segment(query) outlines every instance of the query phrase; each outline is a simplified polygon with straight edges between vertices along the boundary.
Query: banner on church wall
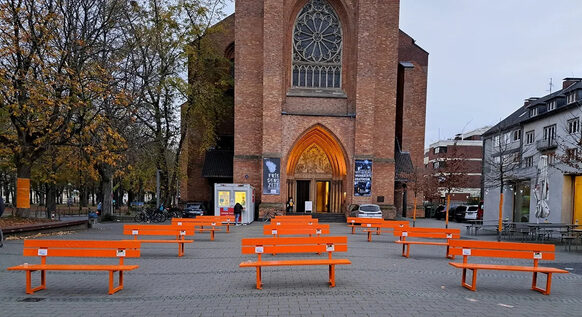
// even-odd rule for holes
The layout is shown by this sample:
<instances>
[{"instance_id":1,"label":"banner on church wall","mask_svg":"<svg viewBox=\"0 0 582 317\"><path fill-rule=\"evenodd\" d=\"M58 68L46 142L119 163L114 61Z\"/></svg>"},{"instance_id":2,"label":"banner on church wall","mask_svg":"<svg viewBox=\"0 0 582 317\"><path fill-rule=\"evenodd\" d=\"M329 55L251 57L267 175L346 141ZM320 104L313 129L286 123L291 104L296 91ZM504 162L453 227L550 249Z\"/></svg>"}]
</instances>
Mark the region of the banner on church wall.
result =
<instances>
[{"instance_id":1,"label":"banner on church wall","mask_svg":"<svg viewBox=\"0 0 582 317\"><path fill-rule=\"evenodd\" d=\"M354 196L371 196L371 191L372 169L372 160L355 160L354 185Z\"/></svg>"},{"instance_id":2,"label":"banner on church wall","mask_svg":"<svg viewBox=\"0 0 582 317\"><path fill-rule=\"evenodd\" d=\"M280 158L263 158L263 194L272 195L280 195Z\"/></svg>"}]
</instances>

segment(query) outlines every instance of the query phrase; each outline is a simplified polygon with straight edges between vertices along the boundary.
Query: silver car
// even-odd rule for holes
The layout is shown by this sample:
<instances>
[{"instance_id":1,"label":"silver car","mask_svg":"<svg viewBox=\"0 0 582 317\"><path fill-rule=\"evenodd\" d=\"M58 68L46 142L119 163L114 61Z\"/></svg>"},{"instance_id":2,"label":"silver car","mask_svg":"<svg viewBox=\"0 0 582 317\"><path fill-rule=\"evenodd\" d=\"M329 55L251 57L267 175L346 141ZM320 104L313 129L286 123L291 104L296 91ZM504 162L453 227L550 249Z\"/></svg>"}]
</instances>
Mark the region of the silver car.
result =
<instances>
[{"instance_id":1,"label":"silver car","mask_svg":"<svg viewBox=\"0 0 582 317\"><path fill-rule=\"evenodd\" d=\"M382 218L382 212L379 206L375 204L363 204L361 205L360 205L357 211L357 217L368 218Z\"/></svg>"}]
</instances>

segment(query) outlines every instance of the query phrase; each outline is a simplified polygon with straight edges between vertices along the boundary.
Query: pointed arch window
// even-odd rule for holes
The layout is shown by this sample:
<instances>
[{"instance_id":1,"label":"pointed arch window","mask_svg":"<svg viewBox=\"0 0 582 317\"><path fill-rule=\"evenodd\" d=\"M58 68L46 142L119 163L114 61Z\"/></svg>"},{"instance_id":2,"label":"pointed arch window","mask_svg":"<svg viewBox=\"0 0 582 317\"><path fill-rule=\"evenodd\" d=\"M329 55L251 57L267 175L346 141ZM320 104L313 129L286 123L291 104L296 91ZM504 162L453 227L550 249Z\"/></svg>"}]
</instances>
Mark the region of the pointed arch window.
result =
<instances>
[{"instance_id":1,"label":"pointed arch window","mask_svg":"<svg viewBox=\"0 0 582 317\"><path fill-rule=\"evenodd\" d=\"M292 77L292 86L299 88L318 88L341 89L342 53L342 31L340 21L335 11L326 0L309 0L298 15L294 27L293 34Z\"/></svg>"}]
</instances>

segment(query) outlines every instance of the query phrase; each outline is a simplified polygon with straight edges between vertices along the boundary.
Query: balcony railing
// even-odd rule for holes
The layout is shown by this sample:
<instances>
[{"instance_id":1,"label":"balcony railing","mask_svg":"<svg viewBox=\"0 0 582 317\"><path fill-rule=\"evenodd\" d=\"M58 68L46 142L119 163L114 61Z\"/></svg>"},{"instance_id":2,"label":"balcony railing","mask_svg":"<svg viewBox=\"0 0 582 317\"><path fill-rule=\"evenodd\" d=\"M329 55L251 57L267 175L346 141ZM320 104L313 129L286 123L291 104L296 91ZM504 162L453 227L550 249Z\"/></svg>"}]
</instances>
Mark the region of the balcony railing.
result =
<instances>
[{"instance_id":1,"label":"balcony railing","mask_svg":"<svg viewBox=\"0 0 582 317\"><path fill-rule=\"evenodd\" d=\"M549 139L545 139L536 141L536 146L539 151L543 151L552 149L557 148L558 144L556 140L553 138Z\"/></svg>"}]
</instances>

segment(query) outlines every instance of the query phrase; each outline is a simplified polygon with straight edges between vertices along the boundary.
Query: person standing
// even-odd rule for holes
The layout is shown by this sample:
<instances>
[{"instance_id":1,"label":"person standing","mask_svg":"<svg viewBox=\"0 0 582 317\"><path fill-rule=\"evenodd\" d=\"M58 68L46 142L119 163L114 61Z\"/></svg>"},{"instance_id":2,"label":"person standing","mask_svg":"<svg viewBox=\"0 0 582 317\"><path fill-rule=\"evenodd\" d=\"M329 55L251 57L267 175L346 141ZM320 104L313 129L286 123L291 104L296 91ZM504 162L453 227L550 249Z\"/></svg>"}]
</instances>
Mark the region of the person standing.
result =
<instances>
[{"instance_id":1,"label":"person standing","mask_svg":"<svg viewBox=\"0 0 582 317\"><path fill-rule=\"evenodd\" d=\"M293 203L293 198L291 197L289 197L289 199L286 205L286 212L288 213L293 211L294 201Z\"/></svg>"},{"instance_id":2,"label":"person standing","mask_svg":"<svg viewBox=\"0 0 582 317\"><path fill-rule=\"evenodd\" d=\"M241 218L242 210L243 208L241 204L237 202L234 207L235 221L235 225L238 226L239 226L241 222Z\"/></svg>"}]
</instances>

